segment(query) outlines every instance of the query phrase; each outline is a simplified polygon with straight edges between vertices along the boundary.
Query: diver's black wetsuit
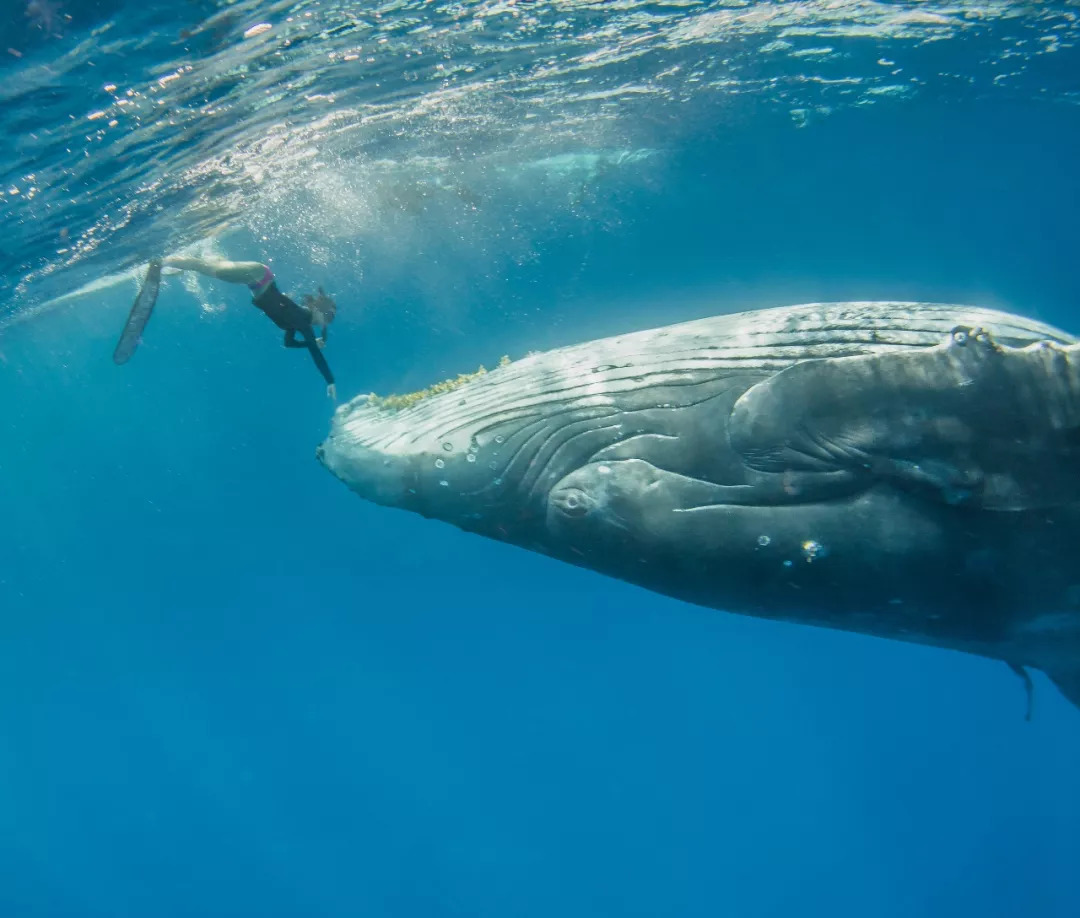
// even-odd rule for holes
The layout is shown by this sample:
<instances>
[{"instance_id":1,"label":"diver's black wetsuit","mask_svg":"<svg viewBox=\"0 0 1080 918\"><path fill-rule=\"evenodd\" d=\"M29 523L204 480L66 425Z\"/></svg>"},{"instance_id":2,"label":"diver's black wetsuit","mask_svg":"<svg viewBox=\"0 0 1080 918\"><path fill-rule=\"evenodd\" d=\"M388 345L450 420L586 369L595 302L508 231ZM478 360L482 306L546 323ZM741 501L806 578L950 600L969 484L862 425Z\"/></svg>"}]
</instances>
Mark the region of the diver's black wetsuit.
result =
<instances>
[{"instance_id":1,"label":"diver's black wetsuit","mask_svg":"<svg viewBox=\"0 0 1080 918\"><path fill-rule=\"evenodd\" d=\"M285 331L284 345L289 348L307 348L327 384L334 385L334 377L317 343L311 319L312 315L310 310L297 304L279 291L276 281L273 281L259 294L253 298L253 304L267 315L277 326ZM296 338L297 333L301 334L302 340Z\"/></svg>"}]
</instances>

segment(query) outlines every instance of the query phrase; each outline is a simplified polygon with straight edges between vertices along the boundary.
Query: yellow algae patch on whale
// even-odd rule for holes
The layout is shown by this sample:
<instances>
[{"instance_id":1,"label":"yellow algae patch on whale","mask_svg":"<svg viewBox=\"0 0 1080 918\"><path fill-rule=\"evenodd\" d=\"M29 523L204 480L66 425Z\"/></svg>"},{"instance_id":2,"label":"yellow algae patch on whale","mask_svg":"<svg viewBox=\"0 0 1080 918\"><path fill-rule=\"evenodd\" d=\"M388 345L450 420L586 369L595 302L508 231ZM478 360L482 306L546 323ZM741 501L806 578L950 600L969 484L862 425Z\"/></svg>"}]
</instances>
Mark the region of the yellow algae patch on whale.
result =
<instances>
[{"instance_id":1,"label":"yellow algae patch on whale","mask_svg":"<svg viewBox=\"0 0 1080 918\"><path fill-rule=\"evenodd\" d=\"M459 375L442 381L426 388L405 394L394 394L383 396L371 392L367 397L367 406L383 410L396 411L408 408L427 398L456 390L466 384L487 374L487 370L482 364L476 371ZM505 354L498 363L498 367L506 367L512 362Z\"/></svg>"}]
</instances>

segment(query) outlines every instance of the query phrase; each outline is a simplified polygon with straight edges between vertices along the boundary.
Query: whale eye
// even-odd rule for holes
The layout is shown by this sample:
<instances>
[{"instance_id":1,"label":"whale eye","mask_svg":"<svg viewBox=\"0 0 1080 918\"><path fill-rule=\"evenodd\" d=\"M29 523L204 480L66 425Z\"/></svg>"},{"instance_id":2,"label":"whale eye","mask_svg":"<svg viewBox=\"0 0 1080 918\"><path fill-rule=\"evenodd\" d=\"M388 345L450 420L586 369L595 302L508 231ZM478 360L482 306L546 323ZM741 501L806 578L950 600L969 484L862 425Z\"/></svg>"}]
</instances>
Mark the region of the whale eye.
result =
<instances>
[{"instance_id":1,"label":"whale eye","mask_svg":"<svg viewBox=\"0 0 1080 918\"><path fill-rule=\"evenodd\" d=\"M595 503L594 499L585 492L577 488L566 488L552 494L551 499L552 506L566 516L575 517L582 517L591 510Z\"/></svg>"}]
</instances>

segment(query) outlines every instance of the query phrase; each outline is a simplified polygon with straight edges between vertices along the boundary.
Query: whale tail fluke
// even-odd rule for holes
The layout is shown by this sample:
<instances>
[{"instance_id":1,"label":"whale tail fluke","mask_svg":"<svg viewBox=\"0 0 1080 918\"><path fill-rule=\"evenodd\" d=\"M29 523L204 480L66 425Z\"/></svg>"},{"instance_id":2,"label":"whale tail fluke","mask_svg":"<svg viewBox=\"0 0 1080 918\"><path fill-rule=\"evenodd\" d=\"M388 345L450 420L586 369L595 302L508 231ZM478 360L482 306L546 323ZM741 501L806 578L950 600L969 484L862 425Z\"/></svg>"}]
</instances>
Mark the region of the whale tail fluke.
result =
<instances>
[{"instance_id":1,"label":"whale tail fluke","mask_svg":"<svg viewBox=\"0 0 1080 918\"><path fill-rule=\"evenodd\" d=\"M1045 670L1047 675L1067 699L1073 703L1076 707L1080 709L1080 664L1070 668Z\"/></svg>"}]
</instances>

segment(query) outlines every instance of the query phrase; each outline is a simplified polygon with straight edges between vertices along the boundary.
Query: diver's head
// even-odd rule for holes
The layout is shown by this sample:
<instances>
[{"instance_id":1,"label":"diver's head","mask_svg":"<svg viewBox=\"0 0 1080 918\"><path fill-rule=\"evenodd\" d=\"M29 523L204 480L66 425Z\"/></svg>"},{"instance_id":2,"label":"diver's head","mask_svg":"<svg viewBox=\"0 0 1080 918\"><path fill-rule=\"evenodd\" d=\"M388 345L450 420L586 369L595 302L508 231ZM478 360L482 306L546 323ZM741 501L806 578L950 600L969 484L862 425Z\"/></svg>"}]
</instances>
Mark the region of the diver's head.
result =
<instances>
[{"instance_id":1,"label":"diver's head","mask_svg":"<svg viewBox=\"0 0 1080 918\"><path fill-rule=\"evenodd\" d=\"M311 311L312 317L312 324L322 326L324 330L334 319L336 315L336 303L319 285L317 294L305 294L303 298L303 305Z\"/></svg>"}]
</instances>

